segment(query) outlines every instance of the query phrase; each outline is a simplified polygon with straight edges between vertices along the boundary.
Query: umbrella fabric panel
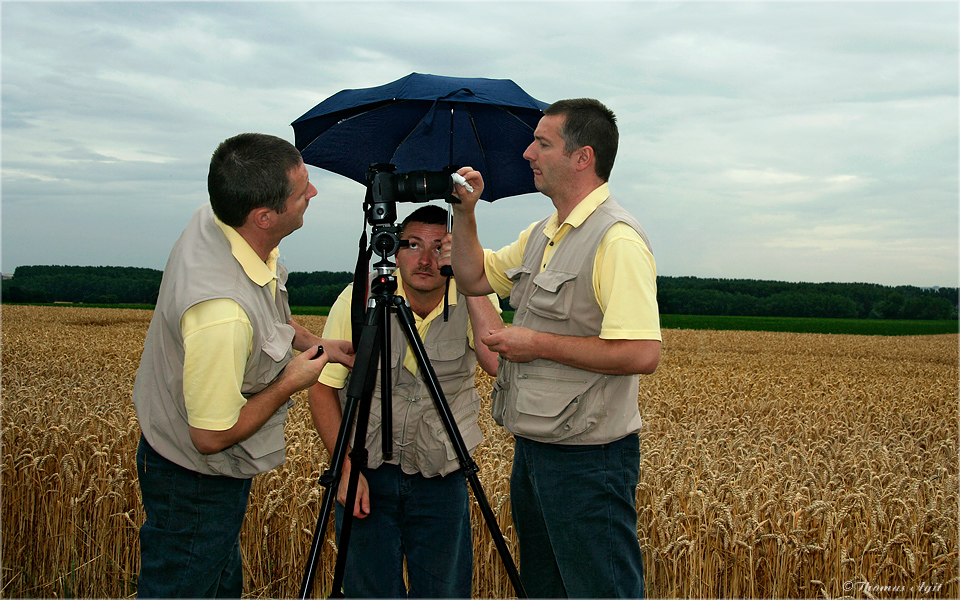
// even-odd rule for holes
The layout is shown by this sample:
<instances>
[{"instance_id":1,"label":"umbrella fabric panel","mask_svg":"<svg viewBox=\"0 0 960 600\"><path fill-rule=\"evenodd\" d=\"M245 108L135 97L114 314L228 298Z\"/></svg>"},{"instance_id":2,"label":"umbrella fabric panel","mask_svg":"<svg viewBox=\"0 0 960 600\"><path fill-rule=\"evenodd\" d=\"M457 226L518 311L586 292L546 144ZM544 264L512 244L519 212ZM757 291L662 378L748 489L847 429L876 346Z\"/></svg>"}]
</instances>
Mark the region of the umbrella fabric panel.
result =
<instances>
[{"instance_id":1,"label":"umbrella fabric panel","mask_svg":"<svg viewBox=\"0 0 960 600\"><path fill-rule=\"evenodd\" d=\"M301 152L306 163L333 171L361 183L366 184L366 172L371 163L392 163L397 149L397 138L403 139L417 126L423 115L423 109L413 102L390 103L388 111L384 107L365 111L348 119L316 136Z\"/></svg>"},{"instance_id":2,"label":"umbrella fabric panel","mask_svg":"<svg viewBox=\"0 0 960 600\"><path fill-rule=\"evenodd\" d=\"M506 79L464 78L446 77L414 73L387 84L369 88L343 90L331 96L300 117L297 121L305 120L332 114L341 111L354 111L358 106L375 104L379 102L401 100L433 100L438 99L454 101L504 105L541 111L548 105L531 97L514 82Z\"/></svg>"}]
</instances>

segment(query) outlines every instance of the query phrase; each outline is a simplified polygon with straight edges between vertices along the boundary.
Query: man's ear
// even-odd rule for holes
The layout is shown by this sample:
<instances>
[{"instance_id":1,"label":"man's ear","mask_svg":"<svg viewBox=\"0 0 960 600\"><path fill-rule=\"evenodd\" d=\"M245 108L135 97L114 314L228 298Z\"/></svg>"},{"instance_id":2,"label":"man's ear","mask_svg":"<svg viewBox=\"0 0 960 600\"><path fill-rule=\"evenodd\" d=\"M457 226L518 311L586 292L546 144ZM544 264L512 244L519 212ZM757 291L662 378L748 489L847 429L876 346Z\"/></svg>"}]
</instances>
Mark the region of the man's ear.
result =
<instances>
[{"instance_id":1,"label":"man's ear","mask_svg":"<svg viewBox=\"0 0 960 600\"><path fill-rule=\"evenodd\" d=\"M264 230L269 229L276 217L276 213L271 209L264 207L260 207L253 210L248 214L247 221L258 228Z\"/></svg>"},{"instance_id":2,"label":"man's ear","mask_svg":"<svg viewBox=\"0 0 960 600\"><path fill-rule=\"evenodd\" d=\"M576 167L579 172L588 168L593 168L595 161L595 156L593 148L590 146L584 146L575 151L576 159Z\"/></svg>"}]
</instances>

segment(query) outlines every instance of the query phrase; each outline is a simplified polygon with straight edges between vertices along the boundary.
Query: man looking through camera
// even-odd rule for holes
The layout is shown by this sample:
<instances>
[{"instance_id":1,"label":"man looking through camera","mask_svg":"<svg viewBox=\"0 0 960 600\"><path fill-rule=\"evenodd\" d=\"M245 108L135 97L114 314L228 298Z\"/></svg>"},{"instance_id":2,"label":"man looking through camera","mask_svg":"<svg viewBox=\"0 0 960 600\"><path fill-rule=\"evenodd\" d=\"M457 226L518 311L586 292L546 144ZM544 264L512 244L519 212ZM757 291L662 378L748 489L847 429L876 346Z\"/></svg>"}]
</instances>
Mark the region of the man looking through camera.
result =
<instances>
[{"instance_id":1,"label":"man looking through camera","mask_svg":"<svg viewBox=\"0 0 960 600\"><path fill-rule=\"evenodd\" d=\"M557 212L523 231L516 242L496 252L483 251L477 236L475 208L484 184L481 175L468 167L459 171L475 191L456 186L460 204L453 204L455 236L451 246L453 268L465 294L509 296L516 313L511 327L486 333L480 339L501 357L492 398L493 417L515 435L515 450L511 483L511 504L519 541L519 572L529 597L640 597L644 594L642 560L637 534L635 502L639 471L638 374L654 372L661 352L655 264L645 235L638 222L610 197L607 181L615 159L618 137L615 115L595 99L561 100L547 108L524 155L532 167L536 188L551 199Z\"/></svg>"},{"instance_id":2,"label":"man looking through camera","mask_svg":"<svg viewBox=\"0 0 960 600\"><path fill-rule=\"evenodd\" d=\"M378 371L366 436L369 463L361 470L350 539L342 588L347 597L421 597L470 598L473 562L468 490L451 443L396 315L390 321L393 431L385 433L392 436L393 458L384 463L382 447L380 375ZM466 297L456 291L455 279L450 283L448 321L441 319L446 280L440 273L439 253L446 234L447 212L439 206L427 205L416 210L401 223L400 239L406 243L396 251L398 294L406 299L414 315L416 327L467 449L472 452L483 439L477 421L480 400L475 388L476 364L495 376L498 358L479 341L478 333L503 328L496 298ZM309 394L313 422L331 454L337 441L349 373L346 368L330 364ZM347 287L332 307L323 333L327 337L350 337L352 285ZM336 513L338 533L341 525L352 463L347 456L343 466ZM411 585L408 592L403 579L404 557Z\"/></svg>"}]
</instances>

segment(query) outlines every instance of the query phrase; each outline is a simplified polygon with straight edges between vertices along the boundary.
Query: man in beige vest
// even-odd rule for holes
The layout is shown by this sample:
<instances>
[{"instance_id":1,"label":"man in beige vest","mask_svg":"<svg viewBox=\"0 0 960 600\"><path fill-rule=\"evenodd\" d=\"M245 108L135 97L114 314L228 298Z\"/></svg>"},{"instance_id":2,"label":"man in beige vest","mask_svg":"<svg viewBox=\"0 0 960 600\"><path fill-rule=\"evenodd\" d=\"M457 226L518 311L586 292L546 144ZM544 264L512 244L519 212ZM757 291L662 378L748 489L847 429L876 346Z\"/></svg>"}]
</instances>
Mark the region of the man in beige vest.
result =
<instances>
[{"instance_id":1,"label":"man in beige vest","mask_svg":"<svg viewBox=\"0 0 960 600\"><path fill-rule=\"evenodd\" d=\"M138 476L146 519L140 531L141 567L138 584L139 597L240 597L244 587L239 538L253 476L283 464L285 449L283 425L291 395L314 384L328 360L352 364L352 343L319 338L292 320L286 288L287 270L277 263L279 241L303 225L303 215L316 191L296 147L281 138L260 134L240 134L221 143L211 160L208 178L209 204L199 207L169 255L134 386L133 398L142 433L137 456ZM294 359L293 349L303 352Z\"/></svg>"},{"instance_id":2,"label":"man in beige vest","mask_svg":"<svg viewBox=\"0 0 960 600\"><path fill-rule=\"evenodd\" d=\"M342 589L348 598L396 598L417 597L470 598L473 560L468 491L454 449L396 315L392 315L390 360L392 393L392 459L384 461L382 446L380 374L378 369L366 436L367 464L361 471L346 562ZM503 327L496 298L466 297L456 292L456 279L450 282L448 319L442 319L446 280L440 273L439 251L446 235L447 213L440 206L427 205L416 210L402 222L400 236L404 244L395 254L399 270L397 294L407 299L427 354L468 451L472 452L483 439L477 421L480 399L475 389L476 364L495 376L498 358L479 341L479 334ZM309 394L313 420L328 450L332 453L337 440L348 377L347 369L339 365L329 365ZM344 291L332 307L324 331L325 337L350 337L352 284ZM343 518L351 461L345 458L335 515L338 532ZM404 559L409 581L409 591L404 581Z\"/></svg>"},{"instance_id":3,"label":"man in beige vest","mask_svg":"<svg viewBox=\"0 0 960 600\"><path fill-rule=\"evenodd\" d=\"M482 295L495 291L516 309L513 326L481 336L481 341L501 357L492 399L493 417L515 436L515 448L511 487L511 504L519 541L519 571L529 597L637 598L644 595L642 558L637 535L636 490L639 474L639 443L638 374L653 373L659 361L661 340L656 295L656 271L650 245L639 223L612 199L607 185L619 141L614 113L594 99L561 100L547 108L524 155L532 167L536 188L551 199L557 212L523 231L516 242L496 252L484 251L477 238L475 207L484 184L479 173L469 168L459 170L473 189L455 188L462 204L454 204L452 263L463 293Z\"/></svg>"}]
</instances>

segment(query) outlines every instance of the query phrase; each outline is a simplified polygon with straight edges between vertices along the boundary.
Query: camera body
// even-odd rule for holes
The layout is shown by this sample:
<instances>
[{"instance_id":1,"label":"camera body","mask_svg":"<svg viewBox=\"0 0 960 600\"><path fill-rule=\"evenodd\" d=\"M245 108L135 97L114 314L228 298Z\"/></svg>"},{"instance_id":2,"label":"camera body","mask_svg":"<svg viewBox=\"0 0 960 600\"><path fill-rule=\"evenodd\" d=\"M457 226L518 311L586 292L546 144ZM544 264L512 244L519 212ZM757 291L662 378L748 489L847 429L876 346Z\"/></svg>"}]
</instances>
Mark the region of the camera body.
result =
<instances>
[{"instance_id":1,"label":"camera body","mask_svg":"<svg viewBox=\"0 0 960 600\"><path fill-rule=\"evenodd\" d=\"M374 163L368 168L367 175L368 194L367 220L374 228L371 243L372 249L383 258L394 255L402 244L399 238L399 228L395 224L397 217L396 203L401 202L425 202L435 199L442 199L449 203L458 203L459 199L452 195L453 185L451 174L458 170L459 166L449 166L441 171L416 170L405 173L396 173L395 165L383 163Z\"/></svg>"}]
</instances>

